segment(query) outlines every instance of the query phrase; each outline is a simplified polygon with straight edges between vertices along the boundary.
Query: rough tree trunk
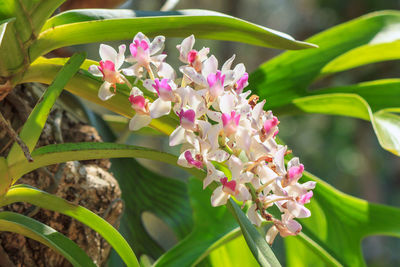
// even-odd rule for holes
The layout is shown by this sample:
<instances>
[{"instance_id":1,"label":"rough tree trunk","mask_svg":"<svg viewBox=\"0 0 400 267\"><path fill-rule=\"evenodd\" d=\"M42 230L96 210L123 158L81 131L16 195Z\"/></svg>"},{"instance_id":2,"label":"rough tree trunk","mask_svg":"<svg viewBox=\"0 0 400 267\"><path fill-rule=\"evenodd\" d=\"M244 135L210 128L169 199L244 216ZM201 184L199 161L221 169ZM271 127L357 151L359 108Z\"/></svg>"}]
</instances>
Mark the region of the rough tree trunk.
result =
<instances>
[{"instance_id":1,"label":"rough tree trunk","mask_svg":"<svg viewBox=\"0 0 400 267\"><path fill-rule=\"evenodd\" d=\"M61 197L76 204L82 205L105 219L114 226L118 226L123 207L121 200L121 192L117 182L108 169L111 163L107 160L94 160L82 162L70 162L54 165L34 171L22 177L18 182L30 185ZM67 236L79 245L95 262L99 266L105 265L110 249L109 244L97 233L84 225L69 217L55 212L36 208L26 203L15 203L0 209L12 211L27 215L51 227ZM71 264L60 255L49 248L33 240L17 234L5 232L0 232L0 267L25 266L71 266ZM37 146L65 142L102 141L97 132L93 127L86 125L59 105L53 109L44 129ZM42 86L35 84L28 84L14 89L0 104L0 110L16 131L20 130L30 111L34 106L38 97L34 94L35 88ZM0 133L0 156L6 156L12 144L6 132L1 128Z\"/></svg>"}]
</instances>

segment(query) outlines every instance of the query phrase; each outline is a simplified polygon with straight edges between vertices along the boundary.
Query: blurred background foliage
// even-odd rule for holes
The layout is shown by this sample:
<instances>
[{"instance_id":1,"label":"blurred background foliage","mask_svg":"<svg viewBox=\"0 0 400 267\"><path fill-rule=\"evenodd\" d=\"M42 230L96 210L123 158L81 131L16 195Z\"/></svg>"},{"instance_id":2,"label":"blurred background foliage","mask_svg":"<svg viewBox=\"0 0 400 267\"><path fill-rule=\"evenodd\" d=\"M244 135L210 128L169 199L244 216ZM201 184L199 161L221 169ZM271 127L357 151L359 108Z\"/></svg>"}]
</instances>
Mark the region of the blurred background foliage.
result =
<instances>
[{"instance_id":1,"label":"blurred background foliage","mask_svg":"<svg viewBox=\"0 0 400 267\"><path fill-rule=\"evenodd\" d=\"M280 136L303 162L307 170L324 179L338 189L355 196L374 202L400 207L400 168L399 159L394 155L382 149L379 145L370 123L356 119L313 114L304 116L280 117ZM323 30L371 12L387 9L400 9L400 0L226 0L181 0L174 9L206 9L218 11L287 33L302 41ZM196 47L208 46L221 62L236 54L236 62L243 62L250 73L263 63L283 51L258 47L239 43L198 40ZM400 77L400 61L390 61L365 66L329 77L318 82L315 86L319 88L323 87L349 84L378 79ZM363 251L368 266L400 266L400 239L373 236L363 240ZM136 0L124 2L120 0L94 1L68 1L64 8L111 7L129 8L137 10L159 10L166 1L156 0ZM171 248L174 239L167 229L160 231L160 227L167 227L155 219L147 216L144 220L148 231L165 248ZM152 146L156 148L169 149L167 140L163 137L146 138L132 134L127 139L127 143ZM167 60L173 65L177 65L175 45L181 40L170 38L167 42L166 52L171 55ZM98 59L98 44L84 46L91 59ZM173 178L186 176L181 172L171 169L168 176ZM166 166L159 166L144 163L154 170L165 173ZM283 249L281 241L274 244L274 251ZM218 251L209 258L215 257L224 251ZM283 259L282 250L279 259ZM175 147L174 154L179 152ZM153 233L158 229L158 234Z\"/></svg>"}]
</instances>

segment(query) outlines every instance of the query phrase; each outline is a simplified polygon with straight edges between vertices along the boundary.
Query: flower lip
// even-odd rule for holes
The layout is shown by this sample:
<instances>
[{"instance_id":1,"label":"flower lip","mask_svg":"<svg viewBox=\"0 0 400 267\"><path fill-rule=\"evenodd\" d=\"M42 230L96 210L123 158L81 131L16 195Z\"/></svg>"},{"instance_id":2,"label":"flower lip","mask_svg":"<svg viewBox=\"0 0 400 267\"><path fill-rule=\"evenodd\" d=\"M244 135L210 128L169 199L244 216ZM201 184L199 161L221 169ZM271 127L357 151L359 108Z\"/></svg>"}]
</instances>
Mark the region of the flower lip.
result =
<instances>
[{"instance_id":1,"label":"flower lip","mask_svg":"<svg viewBox=\"0 0 400 267\"><path fill-rule=\"evenodd\" d=\"M132 107L137 113L142 114L147 114L148 112L146 109L146 99L141 95L133 96L135 95L130 95L129 98L130 104L131 102Z\"/></svg>"},{"instance_id":2,"label":"flower lip","mask_svg":"<svg viewBox=\"0 0 400 267\"><path fill-rule=\"evenodd\" d=\"M263 126L264 132L265 130L266 135L269 135L274 128L279 124L279 119L278 121L277 117L273 116L273 118L265 121Z\"/></svg>"},{"instance_id":3,"label":"flower lip","mask_svg":"<svg viewBox=\"0 0 400 267\"><path fill-rule=\"evenodd\" d=\"M138 55L138 51L141 52L147 52L149 48L149 45L146 40L142 40L140 41L136 39L134 42L129 45L130 51L133 57L137 57ZM142 51L139 50L141 49Z\"/></svg>"},{"instance_id":4,"label":"flower lip","mask_svg":"<svg viewBox=\"0 0 400 267\"><path fill-rule=\"evenodd\" d=\"M248 80L249 76L247 72L245 72L241 78L236 82L236 88L235 86L236 91L238 94L242 93L244 88L248 85Z\"/></svg>"},{"instance_id":5,"label":"flower lip","mask_svg":"<svg viewBox=\"0 0 400 267\"><path fill-rule=\"evenodd\" d=\"M189 164L199 169L201 169L203 167L203 163L201 161L197 160L194 159L190 151L186 151L184 154L184 156L188 163Z\"/></svg>"},{"instance_id":6,"label":"flower lip","mask_svg":"<svg viewBox=\"0 0 400 267\"><path fill-rule=\"evenodd\" d=\"M296 181L300 178L301 178L302 174L304 170L304 166L305 165L301 164L297 166L294 166L290 167L287 173L287 176L289 180L289 182Z\"/></svg>"},{"instance_id":7,"label":"flower lip","mask_svg":"<svg viewBox=\"0 0 400 267\"><path fill-rule=\"evenodd\" d=\"M198 52L197 51L193 49L194 50L189 51L188 56L187 54L187 59L190 64L191 64L195 61L198 54Z\"/></svg>"},{"instance_id":8,"label":"flower lip","mask_svg":"<svg viewBox=\"0 0 400 267\"><path fill-rule=\"evenodd\" d=\"M221 117L225 133L228 136L236 132L237 128L239 124L240 118L240 114L236 114L236 112L235 111L231 111L231 114L227 113L223 113Z\"/></svg>"},{"instance_id":9,"label":"flower lip","mask_svg":"<svg viewBox=\"0 0 400 267\"><path fill-rule=\"evenodd\" d=\"M164 78L160 81L157 77L154 81L155 84L152 85L152 87L156 90L158 95L162 100L167 101L173 101L174 99L174 95L172 89L172 88L169 83L169 79Z\"/></svg>"},{"instance_id":10,"label":"flower lip","mask_svg":"<svg viewBox=\"0 0 400 267\"><path fill-rule=\"evenodd\" d=\"M231 195L236 195L236 186L237 184L235 180L228 181L228 178L226 177L224 177L220 179L221 184L222 182L223 187L223 191Z\"/></svg>"},{"instance_id":11,"label":"flower lip","mask_svg":"<svg viewBox=\"0 0 400 267\"><path fill-rule=\"evenodd\" d=\"M182 109L178 114L178 115L180 119L180 125L187 130L194 130L195 116L196 115L194 110L190 109L186 111L185 111Z\"/></svg>"}]
</instances>

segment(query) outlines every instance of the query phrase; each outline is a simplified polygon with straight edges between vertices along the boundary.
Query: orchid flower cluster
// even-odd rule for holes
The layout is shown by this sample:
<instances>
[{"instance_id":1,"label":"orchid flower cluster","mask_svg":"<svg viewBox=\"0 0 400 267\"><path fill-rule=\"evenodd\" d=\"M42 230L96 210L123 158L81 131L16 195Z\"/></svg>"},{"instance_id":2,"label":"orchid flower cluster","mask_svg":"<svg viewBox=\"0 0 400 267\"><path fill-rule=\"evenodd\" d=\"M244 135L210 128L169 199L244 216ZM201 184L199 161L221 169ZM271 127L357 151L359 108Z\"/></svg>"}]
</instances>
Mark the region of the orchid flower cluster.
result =
<instances>
[{"instance_id":1,"label":"orchid flower cluster","mask_svg":"<svg viewBox=\"0 0 400 267\"><path fill-rule=\"evenodd\" d=\"M271 111L264 111L265 100L259 102L259 97L243 90L248 84L248 75L242 62L233 67L234 55L218 69L218 61L213 55L209 56L209 48L194 50L195 39L193 35L186 38L177 48L179 52L179 59L183 64L179 69L182 77L177 79L175 70L165 60L167 55L162 53L165 37L157 35L152 42L143 34L139 32L129 46L130 55L125 57L126 45L120 45L117 53L112 47L102 44L100 48L101 60L98 65L92 65L88 70L94 75L102 77L104 81L99 91L99 97L104 101L116 94L116 84L126 84L132 89L129 100L135 113L129 124L130 130L137 130L150 124L152 120L171 113L179 119L179 126L169 135L169 145L174 146L182 144L182 152L178 160L178 164L185 167L206 170L206 175L202 187L207 188L213 181L218 184L211 197L212 206L224 205L232 197L244 203L250 203L247 215L252 223L260 227L263 222L273 223L266 235L267 242L271 245L278 232L282 237L298 234L303 227L294 219L309 217L312 213L303 205L309 202L316 183L310 181L302 184L298 182L302 175L304 168L297 157L292 158L285 168L284 157L291 153L286 146L280 145L276 142L279 121ZM136 76L136 82L140 79L144 88L149 92L144 93L140 88L131 85L126 76ZM217 169L218 164L225 164L229 169L230 175ZM274 216L268 211L275 205L280 212L279 218ZM134 64L121 70L123 62ZM145 97L147 93L155 97Z\"/></svg>"}]
</instances>

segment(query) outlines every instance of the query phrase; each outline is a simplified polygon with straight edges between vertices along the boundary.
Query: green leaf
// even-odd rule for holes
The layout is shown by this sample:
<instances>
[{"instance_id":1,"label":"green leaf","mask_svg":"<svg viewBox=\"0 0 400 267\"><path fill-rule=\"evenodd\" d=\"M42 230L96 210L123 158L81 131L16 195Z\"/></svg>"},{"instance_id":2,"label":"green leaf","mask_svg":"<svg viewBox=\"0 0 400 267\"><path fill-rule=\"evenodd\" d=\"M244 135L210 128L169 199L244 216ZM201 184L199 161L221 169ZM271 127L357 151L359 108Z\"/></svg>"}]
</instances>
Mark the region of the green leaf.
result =
<instances>
[{"instance_id":1,"label":"green leaf","mask_svg":"<svg viewBox=\"0 0 400 267\"><path fill-rule=\"evenodd\" d=\"M288 266L365 266L361 251L361 241L364 237L372 235L386 235L400 237L400 209L392 207L371 203L345 194L337 190L323 181L308 173L304 173L302 179L316 181L317 185L314 190L314 195L307 207L311 210L312 216L306 219L299 220L303 226L303 234L295 237L289 237L285 238Z\"/></svg>"},{"instance_id":2,"label":"green leaf","mask_svg":"<svg viewBox=\"0 0 400 267\"><path fill-rule=\"evenodd\" d=\"M400 79L381 79L383 80L378 80L360 83L352 85L334 87L330 88L325 88L317 91L311 95L327 94L336 93L349 93L356 94L360 96L367 101L373 112L378 111L382 109L396 109L400 107L400 102L398 98L400 94Z\"/></svg>"},{"instance_id":3,"label":"green leaf","mask_svg":"<svg viewBox=\"0 0 400 267\"><path fill-rule=\"evenodd\" d=\"M26 144L30 151L35 147L51 109L60 94L67 83L74 75L78 71L86 56L82 53L79 53L72 56L56 76L54 80L39 100L26 121L19 135L22 140ZM22 150L18 144L14 143L7 158L9 165L11 165L25 157Z\"/></svg>"},{"instance_id":4,"label":"green leaf","mask_svg":"<svg viewBox=\"0 0 400 267\"><path fill-rule=\"evenodd\" d=\"M91 64L97 64L93 61L87 60L82 65L82 69L65 85L65 89L76 95L100 105L110 110L129 118L133 117L134 112L128 100L130 90L127 86L121 85L117 85L117 95L106 101L102 101L98 96L98 91L102 83L101 79L95 77L86 71ZM19 81L19 83L32 82L39 82L49 84L54 78L66 60L58 58L52 59L38 58L25 73L23 79ZM152 120L150 126L159 131L168 135L176 128L177 120L170 117L165 116L161 118Z\"/></svg>"},{"instance_id":5,"label":"green leaf","mask_svg":"<svg viewBox=\"0 0 400 267\"><path fill-rule=\"evenodd\" d=\"M281 266L279 262L272 251L270 247L266 242L265 238L261 235L236 203L231 198L226 206L231 210L231 211L235 218L239 223L244 237L252 253L256 259L260 266Z\"/></svg>"},{"instance_id":6,"label":"green leaf","mask_svg":"<svg viewBox=\"0 0 400 267\"><path fill-rule=\"evenodd\" d=\"M283 49L301 49L315 47L314 45L298 41L286 34L230 16L216 12L203 10L185 10L170 12L135 12L131 10L88 10L83 9L65 12L56 16L47 22L44 30L30 49L30 57L32 61L38 57L54 49L77 44L132 39L136 33L140 31L151 37L161 34L170 37L186 37L193 34L198 38L234 41L239 41L250 44Z\"/></svg>"},{"instance_id":7,"label":"green leaf","mask_svg":"<svg viewBox=\"0 0 400 267\"><path fill-rule=\"evenodd\" d=\"M153 159L173 165L177 165L177 157L167 153L137 146L109 143L82 142L84 143L68 143L49 145L38 148L32 154L34 161L32 162L28 162L24 159L21 160L12 165L9 165L9 173L15 180L22 176L22 175L38 168L58 163L76 160L83 160L107 158L138 158ZM197 169L191 168L187 171L198 177L204 177L204 173Z\"/></svg>"},{"instance_id":8,"label":"green leaf","mask_svg":"<svg viewBox=\"0 0 400 267\"><path fill-rule=\"evenodd\" d=\"M83 223L102 235L107 242L115 249L128 266L139 266L139 264L134 253L125 240L111 224L87 209L67 201L59 197L31 187L26 185L17 185L12 187L11 187L4 197L0 199L0 205L3 206L18 202L27 202L36 206L61 213L69 216Z\"/></svg>"},{"instance_id":9,"label":"green leaf","mask_svg":"<svg viewBox=\"0 0 400 267\"><path fill-rule=\"evenodd\" d=\"M304 97L295 99L288 105L283 106L276 109L277 112L283 114L316 113L348 116L372 121L371 122L379 142L382 147L396 155L400 155L400 144L399 140L400 132L400 117L384 110L373 113L367 102L361 97L355 94L333 93L329 94L323 94Z\"/></svg>"},{"instance_id":10,"label":"green leaf","mask_svg":"<svg viewBox=\"0 0 400 267\"><path fill-rule=\"evenodd\" d=\"M11 18L16 18L16 22L15 26L16 32L22 44L33 40L34 40L45 22L53 13L56 9L64 0L2 0L0 3L0 21Z\"/></svg>"},{"instance_id":11,"label":"green leaf","mask_svg":"<svg viewBox=\"0 0 400 267\"><path fill-rule=\"evenodd\" d=\"M334 73L343 71L369 64L383 61L394 60L400 59L400 40L390 42L378 43L373 41L369 44L364 45L353 49L337 57L328 63L321 71L322 75ZM385 31L385 38L391 34L396 34L389 31ZM393 26L391 30L397 30ZM388 41L384 39L383 41Z\"/></svg>"},{"instance_id":12,"label":"green leaf","mask_svg":"<svg viewBox=\"0 0 400 267\"><path fill-rule=\"evenodd\" d=\"M17 70L24 62L24 54L23 50L15 33L15 18L11 18L3 22L0 26L0 76L6 77L9 76Z\"/></svg>"},{"instance_id":13,"label":"green leaf","mask_svg":"<svg viewBox=\"0 0 400 267\"><path fill-rule=\"evenodd\" d=\"M295 98L308 95L307 88L320 74L325 65L339 56L355 48L368 44L375 38L382 35L400 23L400 11L381 11L366 15L348 22L336 26L314 36L306 41L317 44L320 48L300 51L292 51L286 52L265 63L249 77L250 89L254 89L257 94L263 99L268 99L266 106L271 109L286 104Z\"/></svg>"},{"instance_id":14,"label":"green leaf","mask_svg":"<svg viewBox=\"0 0 400 267\"><path fill-rule=\"evenodd\" d=\"M158 259L154 266L193 266L198 263L214 249L224 243L240 235L236 222L229 212L224 206L218 207L212 207L210 201L211 189L202 190L202 182L194 179L190 179L189 184L189 192L191 205L193 209L194 227L192 231L186 238L164 254Z\"/></svg>"},{"instance_id":15,"label":"green leaf","mask_svg":"<svg viewBox=\"0 0 400 267\"><path fill-rule=\"evenodd\" d=\"M88 266L96 266L93 262L81 248L72 241L52 228L44 224L29 217L13 212L4 211L0 213L0 231L14 232L25 236L35 240L51 248L65 257L72 265L85 267Z\"/></svg>"},{"instance_id":16,"label":"green leaf","mask_svg":"<svg viewBox=\"0 0 400 267\"><path fill-rule=\"evenodd\" d=\"M253 267L260 266L254 258L249 249L246 249L247 245L245 240L243 236L239 236L239 237L227 243L222 246L211 252L208 258L212 266L232 266L249 267Z\"/></svg>"}]
</instances>

